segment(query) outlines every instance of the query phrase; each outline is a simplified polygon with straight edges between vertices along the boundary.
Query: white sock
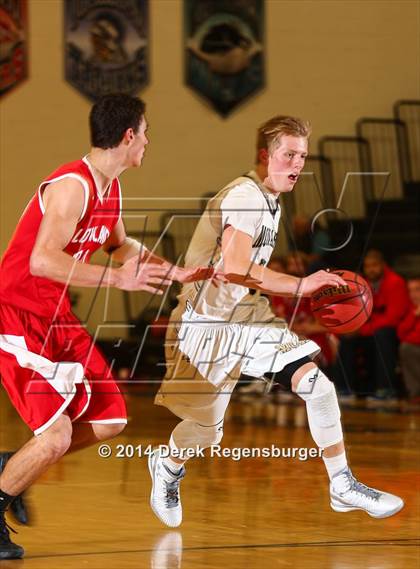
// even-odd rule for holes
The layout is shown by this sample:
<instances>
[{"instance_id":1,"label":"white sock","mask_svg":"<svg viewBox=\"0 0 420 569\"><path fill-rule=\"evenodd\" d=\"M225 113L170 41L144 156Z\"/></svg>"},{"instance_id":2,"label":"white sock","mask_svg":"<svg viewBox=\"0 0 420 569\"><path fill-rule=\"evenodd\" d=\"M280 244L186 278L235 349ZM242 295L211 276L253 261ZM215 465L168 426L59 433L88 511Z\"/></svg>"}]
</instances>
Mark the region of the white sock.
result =
<instances>
[{"instance_id":1,"label":"white sock","mask_svg":"<svg viewBox=\"0 0 420 569\"><path fill-rule=\"evenodd\" d=\"M329 479L332 480L333 476L348 466L346 457L346 453L344 450L343 453L333 457L328 457L322 456L323 460L328 473Z\"/></svg>"},{"instance_id":2,"label":"white sock","mask_svg":"<svg viewBox=\"0 0 420 569\"><path fill-rule=\"evenodd\" d=\"M165 457L164 459L163 457L163 464L174 474L178 474L181 469L183 465L174 461L169 457Z\"/></svg>"}]
</instances>

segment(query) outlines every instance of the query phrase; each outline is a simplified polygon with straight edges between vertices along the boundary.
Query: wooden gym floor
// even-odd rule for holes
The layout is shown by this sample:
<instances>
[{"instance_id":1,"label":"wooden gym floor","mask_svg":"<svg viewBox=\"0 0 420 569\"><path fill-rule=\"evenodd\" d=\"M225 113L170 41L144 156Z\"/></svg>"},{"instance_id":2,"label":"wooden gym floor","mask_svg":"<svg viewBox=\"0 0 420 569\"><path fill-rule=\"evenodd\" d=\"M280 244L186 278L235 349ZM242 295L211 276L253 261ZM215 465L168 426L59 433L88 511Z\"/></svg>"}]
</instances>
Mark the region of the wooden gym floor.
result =
<instances>
[{"instance_id":1,"label":"wooden gym floor","mask_svg":"<svg viewBox=\"0 0 420 569\"><path fill-rule=\"evenodd\" d=\"M420 417L418 411L401 408L381 409L345 408L343 413L349 457L354 472L364 483L402 496L407 506L395 516L380 520L361 512L339 514L330 510L327 477L320 457L302 461L297 458L243 458L239 462L228 458L199 458L189 464L182 488L184 523L174 531L162 526L149 509L150 483L146 458L116 458L117 445L143 445L165 443L175 421L168 411L153 405L151 397L130 396L128 400L130 421L125 433L110 443L114 456L105 459L98 456L97 446L68 456L48 471L29 492L34 518L32 527L19 527L9 520L18 531L15 541L26 548L26 558L21 561L1 561L0 568L51 569L83 568L102 569L201 569L222 567L226 569L318 568L323 569L412 569L420 567L419 429ZM233 402L225 428L224 447L314 447L306 426L305 409L298 402L276 403L266 399ZM0 449L12 450L23 444L30 434L0 390Z\"/></svg>"}]
</instances>

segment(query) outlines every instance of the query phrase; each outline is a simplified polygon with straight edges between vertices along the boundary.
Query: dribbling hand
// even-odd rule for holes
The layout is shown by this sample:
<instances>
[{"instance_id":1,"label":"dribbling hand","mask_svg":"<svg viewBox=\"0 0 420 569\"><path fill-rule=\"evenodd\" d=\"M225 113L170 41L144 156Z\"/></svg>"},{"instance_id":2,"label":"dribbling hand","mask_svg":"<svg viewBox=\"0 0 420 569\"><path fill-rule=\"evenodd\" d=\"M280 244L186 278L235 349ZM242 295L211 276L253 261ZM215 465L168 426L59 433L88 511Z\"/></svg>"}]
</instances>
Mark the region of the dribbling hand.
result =
<instances>
[{"instance_id":1,"label":"dribbling hand","mask_svg":"<svg viewBox=\"0 0 420 569\"><path fill-rule=\"evenodd\" d=\"M325 286L333 286L331 287L345 286L347 285L346 281L342 279L339 275L325 270L320 270L304 278L300 281L298 286L297 295L302 296L311 296L315 292L321 288Z\"/></svg>"}]
</instances>

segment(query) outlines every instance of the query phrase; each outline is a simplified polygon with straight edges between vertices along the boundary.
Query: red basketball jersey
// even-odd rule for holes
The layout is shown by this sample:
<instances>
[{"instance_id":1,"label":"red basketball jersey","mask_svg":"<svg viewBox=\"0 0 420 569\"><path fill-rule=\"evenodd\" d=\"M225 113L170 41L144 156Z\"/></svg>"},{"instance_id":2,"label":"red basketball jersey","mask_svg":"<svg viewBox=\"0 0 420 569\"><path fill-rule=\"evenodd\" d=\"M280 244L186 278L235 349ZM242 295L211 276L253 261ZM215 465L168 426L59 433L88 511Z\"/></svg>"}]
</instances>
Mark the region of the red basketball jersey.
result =
<instances>
[{"instance_id":1,"label":"red basketball jersey","mask_svg":"<svg viewBox=\"0 0 420 569\"><path fill-rule=\"evenodd\" d=\"M104 197L100 194L88 161L84 158L61 166L42 182L37 192L27 206L18 223L17 227L0 264L0 301L45 317L65 314L71 309L67 290L68 286L52 280L31 275L29 267L29 262L44 211L43 192L47 185L67 177L79 180L84 188L85 195L84 207L73 236L64 251L79 261L86 263L94 252L103 245L110 235L121 214L121 191L118 178L114 178Z\"/></svg>"}]
</instances>

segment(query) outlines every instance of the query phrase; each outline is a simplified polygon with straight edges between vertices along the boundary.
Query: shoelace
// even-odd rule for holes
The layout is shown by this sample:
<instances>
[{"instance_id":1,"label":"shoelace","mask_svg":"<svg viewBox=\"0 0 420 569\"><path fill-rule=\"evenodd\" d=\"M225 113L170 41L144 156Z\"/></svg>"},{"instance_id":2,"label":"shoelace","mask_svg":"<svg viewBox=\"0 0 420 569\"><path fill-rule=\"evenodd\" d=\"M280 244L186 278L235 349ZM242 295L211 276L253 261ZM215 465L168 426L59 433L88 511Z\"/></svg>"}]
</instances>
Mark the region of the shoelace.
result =
<instances>
[{"instance_id":1,"label":"shoelace","mask_svg":"<svg viewBox=\"0 0 420 569\"><path fill-rule=\"evenodd\" d=\"M349 485L349 490L354 491L376 501L380 498L380 492L377 491L356 480L350 471L343 473L347 478Z\"/></svg>"},{"instance_id":2,"label":"shoelace","mask_svg":"<svg viewBox=\"0 0 420 569\"><path fill-rule=\"evenodd\" d=\"M172 482L165 481L166 489L166 503L168 508L172 508L177 506L179 501L179 480L175 480Z\"/></svg>"},{"instance_id":3,"label":"shoelace","mask_svg":"<svg viewBox=\"0 0 420 569\"><path fill-rule=\"evenodd\" d=\"M185 475L185 470L183 467L172 481L164 480L165 484L166 494L165 498L166 504L168 508L173 508L177 506L179 502L179 486L180 482ZM173 476L175 475L164 465L162 465L165 470Z\"/></svg>"}]
</instances>

